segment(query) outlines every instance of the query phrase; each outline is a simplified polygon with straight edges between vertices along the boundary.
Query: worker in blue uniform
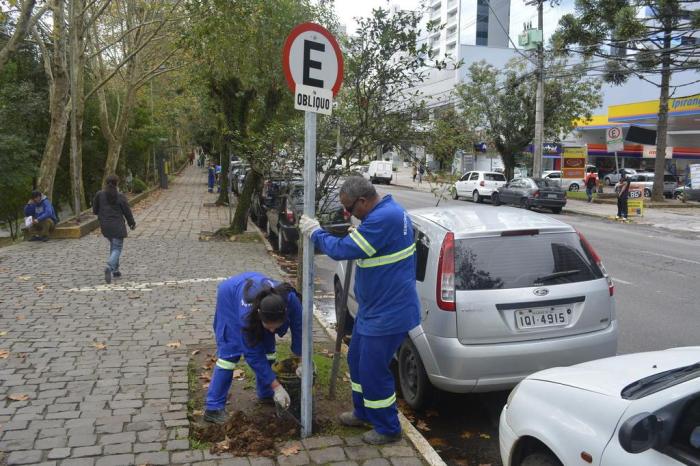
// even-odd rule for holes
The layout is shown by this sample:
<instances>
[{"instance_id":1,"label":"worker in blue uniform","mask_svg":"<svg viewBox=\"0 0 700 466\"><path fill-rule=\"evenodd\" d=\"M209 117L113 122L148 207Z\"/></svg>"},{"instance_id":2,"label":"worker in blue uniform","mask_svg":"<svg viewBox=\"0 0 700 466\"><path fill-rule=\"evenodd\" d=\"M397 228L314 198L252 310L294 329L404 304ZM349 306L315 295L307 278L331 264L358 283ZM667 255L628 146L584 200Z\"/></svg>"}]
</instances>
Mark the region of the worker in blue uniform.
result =
<instances>
[{"instance_id":1,"label":"worker in blue uniform","mask_svg":"<svg viewBox=\"0 0 700 466\"><path fill-rule=\"evenodd\" d=\"M272 402L286 410L290 403L289 395L277 379L271 367L276 359L275 335L282 336L291 328L292 339L291 350L298 357L301 353L302 306L296 290L290 284L277 282L262 274L255 272L246 272L230 278L221 283L218 288L216 309L213 324L217 346L217 359L207 394L204 421L222 424L226 421L225 406L235 367L242 356L255 374L257 397L262 402Z\"/></svg>"},{"instance_id":2,"label":"worker in blue uniform","mask_svg":"<svg viewBox=\"0 0 700 466\"><path fill-rule=\"evenodd\" d=\"M396 404L395 383L390 367L393 356L407 337L408 331L420 324L419 302L416 289L415 246L412 224L406 212L390 195L380 198L372 184L362 177L349 177L340 189L340 200L346 210L362 222L345 237L336 237L321 229L317 220L302 215L299 226L302 232L310 236L316 247L335 260L356 260L355 293L359 307L348 354L354 411L340 414L340 422L353 427L369 423L374 428L363 435L363 441L372 444L383 444L400 440L401 432Z\"/></svg>"}]
</instances>

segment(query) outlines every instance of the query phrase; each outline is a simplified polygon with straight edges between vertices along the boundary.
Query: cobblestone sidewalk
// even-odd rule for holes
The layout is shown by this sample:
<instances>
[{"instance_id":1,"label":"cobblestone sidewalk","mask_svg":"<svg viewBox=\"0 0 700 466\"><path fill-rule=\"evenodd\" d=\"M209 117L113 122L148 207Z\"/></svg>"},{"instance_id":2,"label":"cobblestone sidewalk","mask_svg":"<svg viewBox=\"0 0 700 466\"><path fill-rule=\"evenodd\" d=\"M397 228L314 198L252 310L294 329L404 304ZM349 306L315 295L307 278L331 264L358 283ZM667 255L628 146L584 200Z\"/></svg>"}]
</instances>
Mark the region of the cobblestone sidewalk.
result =
<instances>
[{"instance_id":1,"label":"cobblestone sidewalk","mask_svg":"<svg viewBox=\"0 0 700 466\"><path fill-rule=\"evenodd\" d=\"M278 269L259 243L198 242L199 230L213 231L227 222L227 209L203 206L216 198L206 192L204 172L189 166L157 200L136 214L137 228L126 240L121 262L123 277L106 286L102 275L108 249L107 241L97 233L78 240L53 240L46 243L22 243L0 251L0 464L44 464L60 465L203 464L267 465L274 462L264 459L214 457L204 450L189 450L187 410L187 346L212 342L211 325L217 283L221 278L252 269L278 277ZM361 462L368 459L373 464L417 464L413 449L404 444L383 450L359 446L357 439L307 439L299 455L281 459L280 464L305 464L312 461L337 461Z\"/></svg>"}]
</instances>

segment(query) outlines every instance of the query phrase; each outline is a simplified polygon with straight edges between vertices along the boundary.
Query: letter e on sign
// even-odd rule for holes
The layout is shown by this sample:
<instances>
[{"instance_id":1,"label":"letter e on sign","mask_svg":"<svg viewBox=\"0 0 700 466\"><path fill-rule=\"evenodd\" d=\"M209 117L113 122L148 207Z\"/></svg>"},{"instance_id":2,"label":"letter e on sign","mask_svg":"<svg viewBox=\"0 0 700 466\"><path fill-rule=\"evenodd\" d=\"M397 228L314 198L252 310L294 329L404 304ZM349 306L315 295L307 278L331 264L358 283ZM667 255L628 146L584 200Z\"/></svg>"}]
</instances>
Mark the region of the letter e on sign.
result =
<instances>
[{"instance_id":1,"label":"letter e on sign","mask_svg":"<svg viewBox=\"0 0 700 466\"><path fill-rule=\"evenodd\" d=\"M298 94L303 86L304 95L311 97L310 91L316 91L313 107L322 108L327 107L326 99L330 93L331 98L336 95L341 86L343 78L343 58L339 45L331 33L320 25L313 23L303 23L296 26L290 33L285 42L283 52L283 68L289 88L295 95L295 104L299 101ZM315 100L318 95L324 96L322 100ZM314 111L307 107L307 111ZM303 96L299 102L303 102Z\"/></svg>"}]
</instances>

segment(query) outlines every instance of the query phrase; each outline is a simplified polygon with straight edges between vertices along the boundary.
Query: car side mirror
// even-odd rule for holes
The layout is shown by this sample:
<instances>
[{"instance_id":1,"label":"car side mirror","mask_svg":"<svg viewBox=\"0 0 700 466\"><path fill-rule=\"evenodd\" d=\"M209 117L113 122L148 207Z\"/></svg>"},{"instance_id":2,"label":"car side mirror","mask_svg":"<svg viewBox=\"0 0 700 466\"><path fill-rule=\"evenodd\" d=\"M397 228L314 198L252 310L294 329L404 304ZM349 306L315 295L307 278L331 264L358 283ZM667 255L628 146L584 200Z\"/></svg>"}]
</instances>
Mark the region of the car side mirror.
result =
<instances>
[{"instance_id":1,"label":"car side mirror","mask_svg":"<svg viewBox=\"0 0 700 466\"><path fill-rule=\"evenodd\" d=\"M662 423L655 415L645 412L633 416L626 420L622 425L619 432L619 440L620 444L624 450L630 453L635 454L641 453L654 447L658 442L662 428Z\"/></svg>"}]
</instances>

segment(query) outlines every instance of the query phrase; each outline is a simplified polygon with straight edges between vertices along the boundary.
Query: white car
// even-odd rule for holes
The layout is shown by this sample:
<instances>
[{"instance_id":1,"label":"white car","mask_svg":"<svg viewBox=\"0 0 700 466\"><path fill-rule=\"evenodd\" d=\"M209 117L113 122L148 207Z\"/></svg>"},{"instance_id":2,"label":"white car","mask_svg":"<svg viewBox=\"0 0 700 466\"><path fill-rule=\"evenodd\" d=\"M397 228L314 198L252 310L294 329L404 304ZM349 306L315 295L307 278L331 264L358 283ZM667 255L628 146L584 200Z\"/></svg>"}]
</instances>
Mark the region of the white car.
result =
<instances>
[{"instance_id":1,"label":"white car","mask_svg":"<svg viewBox=\"0 0 700 466\"><path fill-rule=\"evenodd\" d=\"M511 393L500 417L499 436L501 457L504 466L570 466L591 464L601 466L675 466L700 464L700 347L685 347L653 352L617 356L567 367L552 368L528 376Z\"/></svg>"},{"instance_id":2,"label":"white car","mask_svg":"<svg viewBox=\"0 0 700 466\"><path fill-rule=\"evenodd\" d=\"M459 199L459 197L469 197L475 202L482 202L485 197L490 198L493 192L505 185L507 181L503 173L482 171L471 171L462 176L455 184L452 194L453 199Z\"/></svg>"},{"instance_id":3,"label":"white car","mask_svg":"<svg viewBox=\"0 0 700 466\"><path fill-rule=\"evenodd\" d=\"M542 178L554 181L561 187L565 190L570 191L578 191L585 186L584 180L566 179L562 180L562 175L561 171L555 170L553 171L547 171L543 172Z\"/></svg>"},{"instance_id":4,"label":"white car","mask_svg":"<svg viewBox=\"0 0 700 466\"><path fill-rule=\"evenodd\" d=\"M366 179L370 180L373 184L380 183L390 184L393 177L393 171L392 162L388 161L371 161L368 166L367 171L363 171L362 174Z\"/></svg>"}]
</instances>

